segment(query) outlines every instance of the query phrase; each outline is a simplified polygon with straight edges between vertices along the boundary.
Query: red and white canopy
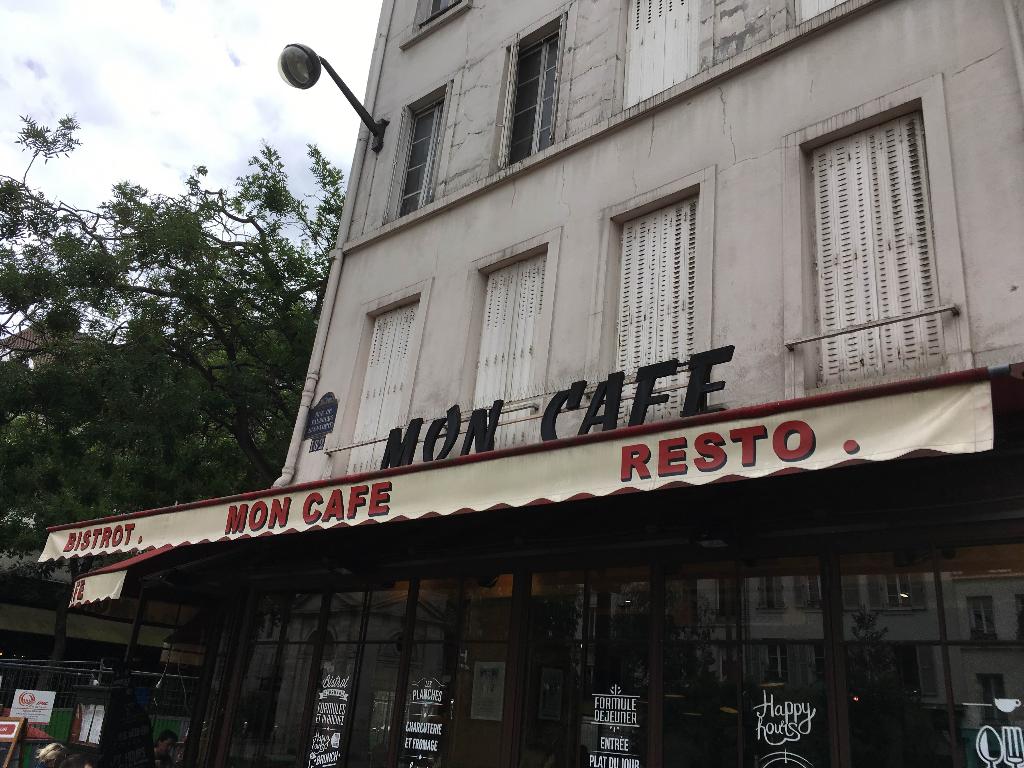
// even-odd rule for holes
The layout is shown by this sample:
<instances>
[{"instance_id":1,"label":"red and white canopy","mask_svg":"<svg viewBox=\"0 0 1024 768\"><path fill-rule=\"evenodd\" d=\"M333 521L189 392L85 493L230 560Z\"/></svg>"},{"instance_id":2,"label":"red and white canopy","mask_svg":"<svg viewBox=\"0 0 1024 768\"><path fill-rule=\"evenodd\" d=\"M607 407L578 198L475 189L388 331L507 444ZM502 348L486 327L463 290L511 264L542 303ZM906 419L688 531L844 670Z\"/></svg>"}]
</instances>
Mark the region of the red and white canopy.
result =
<instances>
[{"instance_id":1,"label":"red and white canopy","mask_svg":"<svg viewBox=\"0 0 1024 768\"><path fill-rule=\"evenodd\" d=\"M963 454L990 450L993 445L993 399L987 370L978 370L910 382L767 404L466 457L66 525L51 528L40 561L102 554L165 551L194 544L289 534L310 534L328 528L388 523L678 487L716 483L931 454ZM74 604L118 596L134 559L88 574L76 586Z\"/></svg>"}]
</instances>

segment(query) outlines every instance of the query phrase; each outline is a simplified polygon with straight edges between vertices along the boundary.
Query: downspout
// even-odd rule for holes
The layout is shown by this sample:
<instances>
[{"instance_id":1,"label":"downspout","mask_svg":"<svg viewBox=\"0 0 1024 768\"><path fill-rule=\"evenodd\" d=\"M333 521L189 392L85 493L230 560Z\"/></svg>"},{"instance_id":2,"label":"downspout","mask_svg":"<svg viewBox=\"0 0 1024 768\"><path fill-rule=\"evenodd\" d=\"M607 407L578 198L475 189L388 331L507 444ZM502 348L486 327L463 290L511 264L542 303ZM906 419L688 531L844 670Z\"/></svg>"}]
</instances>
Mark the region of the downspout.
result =
<instances>
[{"instance_id":1,"label":"downspout","mask_svg":"<svg viewBox=\"0 0 1024 768\"><path fill-rule=\"evenodd\" d=\"M1013 0L1004 0L1004 7L1009 29L1011 46L1019 88L1021 92L1022 99L1024 99L1024 43L1022 43L1022 37L1020 21Z\"/></svg>"},{"instance_id":2,"label":"downspout","mask_svg":"<svg viewBox=\"0 0 1024 768\"><path fill-rule=\"evenodd\" d=\"M293 480L295 473L309 409L316 392L338 291L344 258L343 245L348 239L369 141L369 130L361 124L350 175L350 184L346 194L346 204L335 245L331 252L331 262L324 299L303 391L282 474L273 484L274 488L289 485ZM374 110L386 46L390 31L394 8L395 0L385 0L379 22L373 56L367 83L365 105L372 115Z\"/></svg>"}]
</instances>

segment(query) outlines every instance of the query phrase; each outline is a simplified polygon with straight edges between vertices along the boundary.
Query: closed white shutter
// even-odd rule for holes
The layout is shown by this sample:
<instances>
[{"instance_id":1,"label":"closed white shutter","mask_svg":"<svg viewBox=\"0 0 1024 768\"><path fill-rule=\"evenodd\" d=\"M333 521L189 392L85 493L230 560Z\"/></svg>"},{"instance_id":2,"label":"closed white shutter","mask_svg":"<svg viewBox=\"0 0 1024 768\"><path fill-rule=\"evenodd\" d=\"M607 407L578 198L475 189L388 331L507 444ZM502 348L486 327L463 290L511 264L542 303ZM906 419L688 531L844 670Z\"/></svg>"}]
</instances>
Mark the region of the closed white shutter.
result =
<instances>
[{"instance_id":1,"label":"closed white shutter","mask_svg":"<svg viewBox=\"0 0 1024 768\"><path fill-rule=\"evenodd\" d=\"M407 365L409 340L418 305L412 304L381 314L375 319L370 353L366 371L353 443L375 440L380 442L352 449L349 462L349 473L371 471L379 469L389 431L400 424Z\"/></svg>"},{"instance_id":2,"label":"closed white shutter","mask_svg":"<svg viewBox=\"0 0 1024 768\"><path fill-rule=\"evenodd\" d=\"M829 10L845 1L843 0L798 0L799 6L799 23L805 21Z\"/></svg>"},{"instance_id":3,"label":"closed white shutter","mask_svg":"<svg viewBox=\"0 0 1024 768\"><path fill-rule=\"evenodd\" d=\"M474 407L488 407L497 399L514 402L537 394L536 332L543 302L545 255L540 255L497 270L488 274L483 325L474 398ZM495 447L505 447L522 442L531 430L531 422L521 425L498 428ZM515 411L502 420L519 419L528 415L528 411ZM538 431L534 421L531 432Z\"/></svg>"},{"instance_id":4,"label":"closed white shutter","mask_svg":"<svg viewBox=\"0 0 1024 768\"><path fill-rule=\"evenodd\" d=\"M820 324L823 333L874 320L897 317L939 305L934 263L924 139L920 115L914 113L815 150L813 161ZM944 349L941 320L935 315L834 337L822 342L820 374L821 384L851 382L874 374L894 374L940 364Z\"/></svg>"},{"instance_id":5,"label":"closed white shutter","mask_svg":"<svg viewBox=\"0 0 1024 768\"><path fill-rule=\"evenodd\" d=\"M700 23L699 0L630 0L627 33L625 107L630 107L696 74L699 66L699 35Z\"/></svg>"},{"instance_id":6,"label":"closed white shutter","mask_svg":"<svg viewBox=\"0 0 1024 768\"><path fill-rule=\"evenodd\" d=\"M696 226L698 199L693 197L628 222L623 226L619 308L617 367L626 373L628 382L640 367L674 358L684 361L695 352ZM678 417L684 393L681 388L673 392L668 403L652 408L647 420ZM686 373L680 373L675 378L658 380L658 389L686 383ZM627 418L631 402L624 402L623 419ZM630 385L623 396L631 397L634 389Z\"/></svg>"}]
</instances>

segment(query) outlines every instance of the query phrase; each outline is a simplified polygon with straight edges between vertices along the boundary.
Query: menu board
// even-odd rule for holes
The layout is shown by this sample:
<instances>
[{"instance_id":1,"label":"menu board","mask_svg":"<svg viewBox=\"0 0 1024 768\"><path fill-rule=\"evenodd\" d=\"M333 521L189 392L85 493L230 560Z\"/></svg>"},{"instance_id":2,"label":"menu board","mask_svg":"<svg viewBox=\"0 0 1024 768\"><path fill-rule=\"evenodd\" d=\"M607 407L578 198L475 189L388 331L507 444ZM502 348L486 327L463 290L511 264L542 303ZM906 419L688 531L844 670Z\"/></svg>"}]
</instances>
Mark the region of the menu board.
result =
<instances>
[{"instance_id":1,"label":"menu board","mask_svg":"<svg viewBox=\"0 0 1024 768\"><path fill-rule=\"evenodd\" d=\"M639 725L638 713L639 696L624 694L620 686L612 685L608 693L593 694L594 711L592 720L597 729L597 748L590 751L588 758L588 768L641 768L640 751L641 731Z\"/></svg>"},{"instance_id":2,"label":"menu board","mask_svg":"<svg viewBox=\"0 0 1024 768\"><path fill-rule=\"evenodd\" d=\"M18 758L20 754L20 742L25 722L24 718L18 717L0 717L0 768L17 765Z\"/></svg>"},{"instance_id":3,"label":"menu board","mask_svg":"<svg viewBox=\"0 0 1024 768\"><path fill-rule=\"evenodd\" d=\"M109 707L101 720L100 755L99 768L154 768L154 749L151 723L145 712L137 703L126 688L112 688Z\"/></svg>"},{"instance_id":4,"label":"menu board","mask_svg":"<svg viewBox=\"0 0 1024 768\"><path fill-rule=\"evenodd\" d=\"M320 768L324 766L334 766L339 760L349 697L350 676L343 677L328 672L323 678L316 695L313 718L313 729L307 762L307 768Z\"/></svg>"},{"instance_id":5,"label":"menu board","mask_svg":"<svg viewBox=\"0 0 1024 768\"><path fill-rule=\"evenodd\" d=\"M447 723L448 705L445 684L433 678L423 678L411 684L406 705L406 716L399 763L399 768L433 768L440 756Z\"/></svg>"}]
</instances>

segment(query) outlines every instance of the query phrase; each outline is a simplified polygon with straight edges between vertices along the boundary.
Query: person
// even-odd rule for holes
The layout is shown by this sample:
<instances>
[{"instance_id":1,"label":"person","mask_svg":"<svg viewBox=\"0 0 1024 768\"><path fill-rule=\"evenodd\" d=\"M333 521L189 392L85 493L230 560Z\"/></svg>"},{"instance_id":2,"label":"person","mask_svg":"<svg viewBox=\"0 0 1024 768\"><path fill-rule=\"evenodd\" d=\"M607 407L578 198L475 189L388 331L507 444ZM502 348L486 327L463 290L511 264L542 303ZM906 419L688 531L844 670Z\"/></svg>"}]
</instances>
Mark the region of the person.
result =
<instances>
[{"instance_id":1,"label":"person","mask_svg":"<svg viewBox=\"0 0 1024 768\"><path fill-rule=\"evenodd\" d=\"M55 742L42 747L36 754L36 768L61 768L67 756L67 753L63 745Z\"/></svg>"},{"instance_id":2,"label":"person","mask_svg":"<svg viewBox=\"0 0 1024 768\"><path fill-rule=\"evenodd\" d=\"M157 768L171 768L172 764L172 751L178 741L178 737L176 733L170 730L164 730L159 735L156 740L154 747L154 755Z\"/></svg>"},{"instance_id":3,"label":"person","mask_svg":"<svg viewBox=\"0 0 1024 768\"><path fill-rule=\"evenodd\" d=\"M95 768L95 761L92 756L82 753L75 753L67 756L60 768Z\"/></svg>"}]
</instances>

